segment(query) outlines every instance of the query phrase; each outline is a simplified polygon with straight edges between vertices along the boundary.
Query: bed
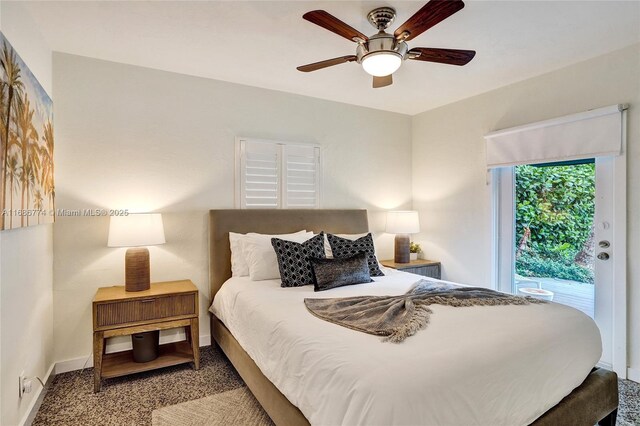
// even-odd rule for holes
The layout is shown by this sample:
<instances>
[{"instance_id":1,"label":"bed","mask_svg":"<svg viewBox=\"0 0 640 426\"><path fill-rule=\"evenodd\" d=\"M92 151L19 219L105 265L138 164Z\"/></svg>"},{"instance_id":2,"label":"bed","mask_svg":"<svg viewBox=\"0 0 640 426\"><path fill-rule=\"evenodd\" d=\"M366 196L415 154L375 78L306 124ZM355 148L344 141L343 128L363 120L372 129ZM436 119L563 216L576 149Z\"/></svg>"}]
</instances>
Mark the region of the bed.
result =
<instances>
[{"instance_id":1,"label":"bed","mask_svg":"<svg viewBox=\"0 0 640 426\"><path fill-rule=\"evenodd\" d=\"M449 356L441 350L415 350L434 333L438 333L437 321L456 321L461 317L477 314L477 310L434 310L434 323L402 344L378 343L379 355L389 360L389 366L406 364L407 353L424 354L426 358L416 357L416 373L425 395L412 391L405 410L392 385L382 374L367 375L367 380L357 380L345 386L361 399L346 395L334 401L324 383L359 377L348 375L358 364L366 368L367 357L348 355L378 337L343 329L311 317L296 300L309 296L309 288L278 289L278 282L255 282L234 278L235 282L222 290L216 311L228 324L211 315L212 339L219 345L265 410L277 425L331 424L342 423L355 424L390 423L455 424L472 418L477 425L497 410L510 412L502 424L513 424L512 419L530 419L519 424L551 425L614 424L618 402L617 379L614 373L595 368L589 372L600 356L586 346L564 367L550 357L538 356L535 350L499 350L506 358L491 363L491 356L472 355L462 368L458 363L457 376L435 373L447 369L425 368L424 365L438 365L437 356ZM288 233L304 229L316 232L325 231L340 234L358 234L368 231L367 215L365 210L211 210L210 215L210 262L211 296L215 297L231 274L228 232ZM396 272L376 281L376 291L401 291L417 276ZM273 327L267 321L284 322L288 316L278 318L284 306L295 306L299 317L283 328L294 335L288 342L283 336L267 336ZM544 317L553 314L586 330L577 334L591 333L588 322L580 321L572 309L557 306ZM538 362L537 368L562 369L563 374L550 374L546 382L536 375L514 367ZM574 339L563 348L558 336L545 353L556 350L560 354L593 338ZM337 346L323 353L301 340L308 331L315 333L319 343ZM288 371L284 371L268 342L287 347ZM511 306L506 309L520 323L533 311ZM344 372L317 363L324 355L333 363L347 366ZM525 403L525 394L514 391L523 386L517 379L532 381L524 386L530 393L530 401ZM473 332L459 326L458 331L465 341L473 339ZM475 386L476 392L486 389L486 393L468 400L470 386ZM340 290L325 297L348 295L357 289ZM388 400L388 418L379 408ZM289 341L301 341L299 354ZM316 372L318 377L313 387L308 380ZM235 309L244 309L245 315L233 315ZM305 364L320 365L316 370L305 368ZM492 399L490 390L501 396ZM428 403L416 402L416 395ZM273 294L274 304L267 303ZM517 380L504 382L509 376ZM237 337L226 326L236 330ZM394 364L394 357L403 362ZM518 339L526 344L521 334ZM283 374L290 379L279 379ZM406 413L415 408L417 413Z\"/></svg>"}]
</instances>

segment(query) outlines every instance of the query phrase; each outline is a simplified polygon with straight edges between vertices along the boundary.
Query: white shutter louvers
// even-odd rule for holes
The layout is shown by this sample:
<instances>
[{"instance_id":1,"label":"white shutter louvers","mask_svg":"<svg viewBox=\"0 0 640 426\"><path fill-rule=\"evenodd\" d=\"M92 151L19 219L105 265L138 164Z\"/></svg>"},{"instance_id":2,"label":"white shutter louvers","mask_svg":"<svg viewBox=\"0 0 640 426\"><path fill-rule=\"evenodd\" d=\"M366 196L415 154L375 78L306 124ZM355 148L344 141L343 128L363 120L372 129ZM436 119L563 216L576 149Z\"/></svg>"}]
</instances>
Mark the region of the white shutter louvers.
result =
<instances>
[{"instance_id":1,"label":"white shutter louvers","mask_svg":"<svg viewBox=\"0 0 640 426\"><path fill-rule=\"evenodd\" d=\"M301 146L285 145L284 147L284 197L285 201L284 206L288 208L318 208L318 195L319 153L319 148L312 146Z\"/></svg>"},{"instance_id":2,"label":"white shutter louvers","mask_svg":"<svg viewBox=\"0 0 640 426\"><path fill-rule=\"evenodd\" d=\"M237 160L236 183L236 206L242 208L318 208L320 196L320 147L313 145L300 145L258 140L238 139L236 149Z\"/></svg>"}]
</instances>

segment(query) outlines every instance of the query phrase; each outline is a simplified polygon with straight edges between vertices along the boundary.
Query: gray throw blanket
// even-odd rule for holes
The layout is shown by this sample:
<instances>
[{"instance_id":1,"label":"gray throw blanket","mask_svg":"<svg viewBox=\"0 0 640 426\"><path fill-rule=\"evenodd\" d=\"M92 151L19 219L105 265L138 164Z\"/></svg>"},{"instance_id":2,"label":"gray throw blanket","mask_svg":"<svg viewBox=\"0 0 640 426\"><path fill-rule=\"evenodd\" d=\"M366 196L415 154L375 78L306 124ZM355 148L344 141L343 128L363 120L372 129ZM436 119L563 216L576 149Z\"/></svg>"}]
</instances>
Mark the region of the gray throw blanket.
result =
<instances>
[{"instance_id":1,"label":"gray throw blanket","mask_svg":"<svg viewBox=\"0 0 640 426\"><path fill-rule=\"evenodd\" d=\"M514 296L483 288L473 287L460 287L436 281L420 280L405 295L393 296L359 296L355 297L318 299L314 298L305 298L304 303L311 313L321 319L358 331L384 337L383 341L400 342L427 326L432 311L428 305L437 304L455 307L513 305L527 305L531 303L545 303L545 301L529 297Z\"/></svg>"}]
</instances>

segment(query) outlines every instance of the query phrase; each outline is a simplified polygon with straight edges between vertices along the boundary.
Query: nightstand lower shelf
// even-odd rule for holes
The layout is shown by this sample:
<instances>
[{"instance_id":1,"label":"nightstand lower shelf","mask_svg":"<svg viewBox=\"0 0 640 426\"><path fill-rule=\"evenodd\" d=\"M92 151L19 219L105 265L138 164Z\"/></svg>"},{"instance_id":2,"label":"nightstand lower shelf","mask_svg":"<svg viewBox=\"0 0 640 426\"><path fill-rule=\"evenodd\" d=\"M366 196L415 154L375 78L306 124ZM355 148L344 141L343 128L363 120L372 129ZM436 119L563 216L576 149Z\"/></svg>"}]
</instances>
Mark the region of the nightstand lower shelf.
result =
<instances>
[{"instance_id":1,"label":"nightstand lower shelf","mask_svg":"<svg viewBox=\"0 0 640 426\"><path fill-rule=\"evenodd\" d=\"M191 347L191 343L187 341L177 342L159 345L157 358L148 362L140 363L133 361L133 351L131 350L107 354L103 356L102 372L101 377L106 378L118 377L130 374L153 370L159 368L177 365L194 361L193 351Z\"/></svg>"}]
</instances>

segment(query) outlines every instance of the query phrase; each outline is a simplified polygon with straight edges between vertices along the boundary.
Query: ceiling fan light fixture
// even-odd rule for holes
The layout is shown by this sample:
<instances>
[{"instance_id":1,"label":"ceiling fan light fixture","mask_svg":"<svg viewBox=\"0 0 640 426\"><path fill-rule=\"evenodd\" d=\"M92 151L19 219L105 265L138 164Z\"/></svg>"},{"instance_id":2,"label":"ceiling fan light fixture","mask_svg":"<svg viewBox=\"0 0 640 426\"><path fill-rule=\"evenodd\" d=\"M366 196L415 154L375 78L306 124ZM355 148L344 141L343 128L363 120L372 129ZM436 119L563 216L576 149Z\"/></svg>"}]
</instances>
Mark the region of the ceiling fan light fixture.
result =
<instances>
[{"instance_id":1,"label":"ceiling fan light fixture","mask_svg":"<svg viewBox=\"0 0 640 426\"><path fill-rule=\"evenodd\" d=\"M464 0L428 0L428 2L392 33L385 32L397 16L395 9L388 7L380 7L372 10L367 16L368 20L378 32L368 37L324 10L314 10L304 14L302 18L357 44L355 55L347 55L296 67L301 72L314 71L348 62L356 62L362 65L365 72L373 76L372 88L387 87L393 83L392 74L398 70L404 60L439 63L460 66L465 65L473 59L476 52L472 50L415 47L409 50L408 42L464 8Z\"/></svg>"},{"instance_id":2,"label":"ceiling fan light fixture","mask_svg":"<svg viewBox=\"0 0 640 426\"><path fill-rule=\"evenodd\" d=\"M392 51L379 51L370 53L363 57L362 62L363 69L369 74L376 77L382 77L390 75L397 71L401 65L402 61L402 56L396 52Z\"/></svg>"}]
</instances>

